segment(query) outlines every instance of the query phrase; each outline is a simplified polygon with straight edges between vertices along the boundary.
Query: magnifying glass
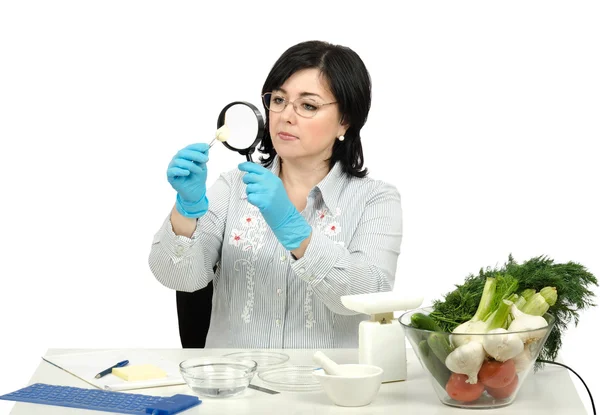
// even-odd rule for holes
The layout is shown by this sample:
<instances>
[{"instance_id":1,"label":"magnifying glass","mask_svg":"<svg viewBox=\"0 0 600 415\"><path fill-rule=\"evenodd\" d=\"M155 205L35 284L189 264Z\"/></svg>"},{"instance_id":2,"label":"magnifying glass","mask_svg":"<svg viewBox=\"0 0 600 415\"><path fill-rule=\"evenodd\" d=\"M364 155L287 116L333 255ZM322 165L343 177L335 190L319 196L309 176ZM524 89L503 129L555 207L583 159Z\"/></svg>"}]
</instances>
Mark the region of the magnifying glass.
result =
<instances>
[{"instance_id":1,"label":"magnifying glass","mask_svg":"<svg viewBox=\"0 0 600 415\"><path fill-rule=\"evenodd\" d=\"M216 138L210 144L212 147L213 142L218 139L229 149L245 156L248 161L253 162L252 155L263 136L265 127L263 117L259 109L250 103L243 101L235 101L225 106L219 115L217 124L217 128L222 132L221 128L225 126L226 134ZM226 140L222 141L224 135Z\"/></svg>"}]
</instances>

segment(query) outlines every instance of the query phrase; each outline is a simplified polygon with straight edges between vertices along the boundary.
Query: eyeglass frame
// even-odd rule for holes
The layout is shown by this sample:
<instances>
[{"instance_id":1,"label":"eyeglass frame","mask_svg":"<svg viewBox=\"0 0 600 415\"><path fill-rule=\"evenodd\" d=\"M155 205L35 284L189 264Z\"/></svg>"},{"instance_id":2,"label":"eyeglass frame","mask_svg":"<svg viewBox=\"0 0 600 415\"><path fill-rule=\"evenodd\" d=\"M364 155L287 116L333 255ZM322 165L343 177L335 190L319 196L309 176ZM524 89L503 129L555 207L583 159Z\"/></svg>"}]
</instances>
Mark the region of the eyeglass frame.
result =
<instances>
[{"instance_id":1,"label":"eyeglass frame","mask_svg":"<svg viewBox=\"0 0 600 415\"><path fill-rule=\"evenodd\" d=\"M269 94L272 95L274 94L272 90L271 92L267 92L261 95L262 101L267 110L272 111L276 113L282 113L286 108L291 103L295 113L299 116L306 119L310 119L314 118L320 109L324 106L339 103L336 101L325 103L321 103L314 101L315 104L317 104L317 109L312 117L307 117L299 113L296 106L296 102L303 97L298 98L293 101L291 101L283 97L281 97L286 103L281 111L277 111L271 110L269 106L265 102L265 96Z\"/></svg>"}]
</instances>

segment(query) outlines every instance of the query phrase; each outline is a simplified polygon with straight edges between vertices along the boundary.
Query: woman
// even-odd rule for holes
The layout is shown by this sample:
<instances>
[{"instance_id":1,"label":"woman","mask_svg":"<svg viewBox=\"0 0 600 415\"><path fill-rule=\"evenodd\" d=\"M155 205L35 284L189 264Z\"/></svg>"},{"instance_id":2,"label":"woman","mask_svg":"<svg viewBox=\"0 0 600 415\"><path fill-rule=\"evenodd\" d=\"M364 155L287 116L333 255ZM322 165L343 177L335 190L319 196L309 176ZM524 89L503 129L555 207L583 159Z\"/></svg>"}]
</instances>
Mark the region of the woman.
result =
<instances>
[{"instance_id":1,"label":"woman","mask_svg":"<svg viewBox=\"0 0 600 415\"><path fill-rule=\"evenodd\" d=\"M204 143L193 144L179 151L168 166L167 177L177 194L175 206L154 239L149 260L151 271L163 285L175 290L192 292L205 287L212 279L214 286L213 306L206 348L353 348L358 346L358 325L366 316L344 308L340 296L392 290L402 235L400 195L394 186L365 177L360 133L370 109L371 87L368 71L359 56L349 48L312 40L293 46L280 57L268 75L262 90L268 125L259 151L266 155L259 164L245 162L232 171L222 174L210 189L205 189L209 147Z\"/></svg>"}]
</instances>

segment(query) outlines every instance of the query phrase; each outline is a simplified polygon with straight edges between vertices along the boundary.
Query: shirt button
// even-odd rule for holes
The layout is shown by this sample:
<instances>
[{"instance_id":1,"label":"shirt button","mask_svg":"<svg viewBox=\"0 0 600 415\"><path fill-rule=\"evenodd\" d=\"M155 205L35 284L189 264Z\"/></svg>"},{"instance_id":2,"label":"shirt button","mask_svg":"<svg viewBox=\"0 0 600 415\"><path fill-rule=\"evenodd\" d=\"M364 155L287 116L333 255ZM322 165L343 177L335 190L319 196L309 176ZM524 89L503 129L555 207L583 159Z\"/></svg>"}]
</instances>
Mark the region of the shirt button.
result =
<instances>
[{"instance_id":1,"label":"shirt button","mask_svg":"<svg viewBox=\"0 0 600 415\"><path fill-rule=\"evenodd\" d=\"M282 291L281 287L280 289L279 287L276 292L277 292L278 295L281 295Z\"/></svg>"},{"instance_id":2,"label":"shirt button","mask_svg":"<svg viewBox=\"0 0 600 415\"><path fill-rule=\"evenodd\" d=\"M309 277L309 281L314 281L315 278L314 275L312 275Z\"/></svg>"},{"instance_id":3,"label":"shirt button","mask_svg":"<svg viewBox=\"0 0 600 415\"><path fill-rule=\"evenodd\" d=\"M299 272L303 274L304 272L305 274L305 269L304 268L300 268L299 271Z\"/></svg>"},{"instance_id":4,"label":"shirt button","mask_svg":"<svg viewBox=\"0 0 600 415\"><path fill-rule=\"evenodd\" d=\"M280 258L281 263L282 262L286 261L287 257L284 255L283 254Z\"/></svg>"},{"instance_id":5,"label":"shirt button","mask_svg":"<svg viewBox=\"0 0 600 415\"><path fill-rule=\"evenodd\" d=\"M276 325L279 326L281 325L281 320L279 319L276 320Z\"/></svg>"},{"instance_id":6,"label":"shirt button","mask_svg":"<svg viewBox=\"0 0 600 415\"><path fill-rule=\"evenodd\" d=\"M181 256L184 251L184 250L183 246L179 245L176 248L176 252L177 256Z\"/></svg>"}]
</instances>

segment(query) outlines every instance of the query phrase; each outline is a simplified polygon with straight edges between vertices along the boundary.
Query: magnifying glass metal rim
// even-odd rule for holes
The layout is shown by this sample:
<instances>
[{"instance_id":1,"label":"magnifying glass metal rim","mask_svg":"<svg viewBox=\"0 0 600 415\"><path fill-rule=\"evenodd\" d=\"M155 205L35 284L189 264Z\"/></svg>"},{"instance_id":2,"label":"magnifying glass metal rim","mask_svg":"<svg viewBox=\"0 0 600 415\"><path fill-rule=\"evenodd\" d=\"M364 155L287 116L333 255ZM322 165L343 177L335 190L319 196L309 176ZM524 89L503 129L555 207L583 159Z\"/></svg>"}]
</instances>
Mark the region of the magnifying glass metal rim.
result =
<instances>
[{"instance_id":1,"label":"magnifying glass metal rim","mask_svg":"<svg viewBox=\"0 0 600 415\"><path fill-rule=\"evenodd\" d=\"M235 101L226 105L221 111L218 118L217 129L221 128L225 123L225 118L227 110L234 105L242 104L252 109L257 119L258 124L257 135L253 143L248 147L244 149L239 149L231 146L225 140L223 143L227 148L240 154L245 156L248 161L253 162L251 155L255 150L256 147L263 137L265 125L264 123L264 119L259 109L251 103L244 101Z\"/></svg>"}]
</instances>

